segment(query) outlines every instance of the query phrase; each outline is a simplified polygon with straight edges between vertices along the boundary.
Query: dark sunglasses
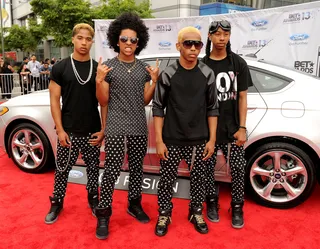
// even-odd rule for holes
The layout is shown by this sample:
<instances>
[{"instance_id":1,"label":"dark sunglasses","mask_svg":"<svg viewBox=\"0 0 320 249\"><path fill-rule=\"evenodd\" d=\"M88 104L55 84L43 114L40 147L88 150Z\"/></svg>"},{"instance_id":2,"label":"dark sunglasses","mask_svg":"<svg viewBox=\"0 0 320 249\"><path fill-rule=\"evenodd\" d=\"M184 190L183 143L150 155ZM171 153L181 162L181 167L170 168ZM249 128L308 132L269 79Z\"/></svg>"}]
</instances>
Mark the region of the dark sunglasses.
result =
<instances>
[{"instance_id":1,"label":"dark sunglasses","mask_svg":"<svg viewBox=\"0 0 320 249\"><path fill-rule=\"evenodd\" d=\"M191 49L193 45L196 48L194 49L200 50L203 46L203 45L202 41L188 40L186 40L182 42L183 47L187 49Z\"/></svg>"},{"instance_id":2,"label":"dark sunglasses","mask_svg":"<svg viewBox=\"0 0 320 249\"><path fill-rule=\"evenodd\" d=\"M131 37L129 38L128 36L120 36L119 39L122 43L126 43L130 38L130 41L132 44L137 44L139 39L140 38L135 37Z\"/></svg>"},{"instance_id":3,"label":"dark sunglasses","mask_svg":"<svg viewBox=\"0 0 320 249\"><path fill-rule=\"evenodd\" d=\"M224 20L220 21L215 21L211 22L211 23L209 27L209 33L211 34L215 33L218 29L220 27L225 31L231 31L231 25L227 20Z\"/></svg>"}]
</instances>

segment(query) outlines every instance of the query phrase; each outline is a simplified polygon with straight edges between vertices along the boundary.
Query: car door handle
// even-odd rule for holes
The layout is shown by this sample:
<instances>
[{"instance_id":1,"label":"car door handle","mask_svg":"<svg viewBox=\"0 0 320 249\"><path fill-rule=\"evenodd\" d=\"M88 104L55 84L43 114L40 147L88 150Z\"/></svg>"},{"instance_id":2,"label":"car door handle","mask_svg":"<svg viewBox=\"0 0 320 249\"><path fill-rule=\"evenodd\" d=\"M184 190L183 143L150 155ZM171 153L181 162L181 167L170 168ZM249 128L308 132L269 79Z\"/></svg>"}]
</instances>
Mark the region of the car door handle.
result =
<instances>
[{"instance_id":1,"label":"car door handle","mask_svg":"<svg viewBox=\"0 0 320 249\"><path fill-rule=\"evenodd\" d=\"M247 108L247 112L251 113L255 111L257 108L256 106L250 106Z\"/></svg>"}]
</instances>

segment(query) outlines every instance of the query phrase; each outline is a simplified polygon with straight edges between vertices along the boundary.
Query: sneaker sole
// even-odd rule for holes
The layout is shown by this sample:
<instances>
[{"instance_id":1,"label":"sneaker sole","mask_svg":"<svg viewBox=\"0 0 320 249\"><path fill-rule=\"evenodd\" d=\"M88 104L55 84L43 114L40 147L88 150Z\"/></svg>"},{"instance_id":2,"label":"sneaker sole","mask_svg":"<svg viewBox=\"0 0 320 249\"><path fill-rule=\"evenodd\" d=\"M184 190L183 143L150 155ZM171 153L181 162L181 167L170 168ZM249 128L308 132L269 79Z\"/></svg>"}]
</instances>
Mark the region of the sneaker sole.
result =
<instances>
[{"instance_id":1,"label":"sneaker sole","mask_svg":"<svg viewBox=\"0 0 320 249\"><path fill-rule=\"evenodd\" d=\"M98 238L100 240L104 240L108 238L108 234L107 236L100 236L96 234L96 238Z\"/></svg>"},{"instance_id":2,"label":"sneaker sole","mask_svg":"<svg viewBox=\"0 0 320 249\"><path fill-rule=\"evenodd\" d=\"M58 220L58 216L55 220L51 221L44 221L46 222L44 223L49 225L54 223Z\"/></svg>"},{"instance_id":3,"label":"sneaker sole","mask_svg":"<svg viewBox=\"0 0 320 249\"><path fill-rule=\"evenodd\" d=\"M61 209L56 219L52 221L46 221L45 219L45 224L49 224L48 225L55 223L58 219L59 215L63 209Z\"/></svg>"},{"instance_id":4,"label":"sneaker sole","mask_svg":"<svg viewBox=\"0 0 320 249\"><path fill-rule=\"evenodd\" d=\"M155 232L155 235L159 237L162 237L166 235L168 231L167 231L163 234L159 234Z\"/></svg>"},{"instance_id":5,"label":"sneaker sole","mask_svg":"<svg viewBox=\"0 0 320 249\"><path fill-rule=\"evenodd\" d=\"M207 217L210 222L217 223L221 220L219 219L215 219L215 220L208 217L210 216L207 216Z\"/></svg>"},{"instance_id":6,"label":"sneaker sole","mask_svg":"<svg viewBox=\"0 0 320 249\"><path fill-rule=\"evenodd\" d=\"M240 229L244 227L244 224L240 226L237 226L232 224L232 227L236 229Z\"/></svg>"},{"instance_id":7,"label":"sneaker sole","mask_svg":"<svg viewBox=\"0 0 320 249\"><path fill-rule=\"evenodd\" d=\"M148 221L144 221L138 220L136 216L128 210L127 209L127 213L133 217L138 221L141 223L145 224L149 222L150 222L150 218Z\"/></svg>"}]
</instances>

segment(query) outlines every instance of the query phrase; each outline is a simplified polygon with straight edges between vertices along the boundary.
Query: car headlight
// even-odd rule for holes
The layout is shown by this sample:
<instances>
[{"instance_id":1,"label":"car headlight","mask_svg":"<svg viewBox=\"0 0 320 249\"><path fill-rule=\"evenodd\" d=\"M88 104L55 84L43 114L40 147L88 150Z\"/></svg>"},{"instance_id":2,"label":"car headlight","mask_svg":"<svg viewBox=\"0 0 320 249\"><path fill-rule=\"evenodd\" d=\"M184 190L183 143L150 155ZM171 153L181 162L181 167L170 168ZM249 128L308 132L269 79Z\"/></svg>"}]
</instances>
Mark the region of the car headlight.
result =
<instances>
[{"instance_id":1,"label":"car headlight","mask_svg":"<svg viewBox=\"0 0 320 249\"><path fill-rule=\"evenodd\" d=\"M8 112L9 111L8 107L2 106L0 106L0 116L1 116Z\"/></svg>"}]
</instances>

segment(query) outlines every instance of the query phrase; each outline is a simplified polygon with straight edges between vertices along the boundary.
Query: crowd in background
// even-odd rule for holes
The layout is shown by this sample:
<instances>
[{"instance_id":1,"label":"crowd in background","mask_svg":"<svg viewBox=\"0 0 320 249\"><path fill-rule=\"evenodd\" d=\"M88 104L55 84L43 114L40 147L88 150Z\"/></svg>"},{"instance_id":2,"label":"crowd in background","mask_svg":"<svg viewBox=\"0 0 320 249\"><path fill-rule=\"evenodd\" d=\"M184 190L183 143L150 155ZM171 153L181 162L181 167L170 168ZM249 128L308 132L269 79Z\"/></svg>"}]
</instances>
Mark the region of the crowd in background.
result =
<instances>
[{"instance_id":1,"label":"crowd in background","mask_svg":"<svg viewBox=\"0 0 320 249\"><path fill-rule=\"evenodd\" d=\"M21 94L27 94L33 91L35 91L47 89L50 81L50 73L53 65L59 61L54 58L51 59L47 58L43 61L38 62L35 54L30 57L24 57L21 65L13 66L8 59L4 59L1 55L0 60L0 77L1 99L10 99L12 96L12 91L15 86L15 82L19 84L20 88Z\"/></svg>"}]
</instances>

